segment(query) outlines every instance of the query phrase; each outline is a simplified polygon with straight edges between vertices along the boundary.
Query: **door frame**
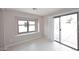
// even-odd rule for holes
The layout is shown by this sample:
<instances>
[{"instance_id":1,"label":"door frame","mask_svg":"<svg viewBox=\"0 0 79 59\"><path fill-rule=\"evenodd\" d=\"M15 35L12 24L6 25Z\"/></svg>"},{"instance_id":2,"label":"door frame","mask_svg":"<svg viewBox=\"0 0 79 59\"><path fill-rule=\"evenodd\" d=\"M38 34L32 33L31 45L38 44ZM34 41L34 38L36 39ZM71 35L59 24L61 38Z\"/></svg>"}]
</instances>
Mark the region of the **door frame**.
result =
<instances>
[{"instance_id":1,"label":"door frame","mask_svg":"<svg viewBox=\"0 0 79 59\"><path fill-rule=\"evenodd\" d=\"M79 28L78 21L79 17L78 19L79 12L72 12L74 13L70 13L61 15L59 15L52 18L59 18L59 41L53 40L63 45L73 49L79 51L79 35L78 37L79 33L78 34L79 30L78 32ZM71 15L73 14L77 14L77 49L70 46L61 42L61 29L62 31L61 26L61 19L60 19L62 16Z\"/></svg>"}]
</instances>

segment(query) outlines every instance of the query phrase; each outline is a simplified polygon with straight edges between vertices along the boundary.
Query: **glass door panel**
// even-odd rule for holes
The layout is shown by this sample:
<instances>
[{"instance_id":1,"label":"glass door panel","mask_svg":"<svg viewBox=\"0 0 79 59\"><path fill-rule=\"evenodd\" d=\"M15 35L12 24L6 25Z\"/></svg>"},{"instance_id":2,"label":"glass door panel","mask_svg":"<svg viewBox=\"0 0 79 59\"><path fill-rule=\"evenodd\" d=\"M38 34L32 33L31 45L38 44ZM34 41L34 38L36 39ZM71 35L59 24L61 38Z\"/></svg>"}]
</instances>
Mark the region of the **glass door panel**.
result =
<instances>
[{"instance_id":1,"label":"glass door panel","mask_svg":"<svg viewBox=\"0 0 79 59\"><path fill-rule=\"evenodd\" d=\"M61 20L60 19L61 23L61 42L67 45L77 49L77 14L73 14L71 15L63 16L60 18Z\"/></svg>"},{"instance_id":2,"label":"glass door panel","mask_svg":"<svg viewBox=\"0 0 79 59\"><path fill-rule=\"evenodd\" d=\"M54 18L54 40L59 41L59 18Z\"/></svg>"}]
</instances>

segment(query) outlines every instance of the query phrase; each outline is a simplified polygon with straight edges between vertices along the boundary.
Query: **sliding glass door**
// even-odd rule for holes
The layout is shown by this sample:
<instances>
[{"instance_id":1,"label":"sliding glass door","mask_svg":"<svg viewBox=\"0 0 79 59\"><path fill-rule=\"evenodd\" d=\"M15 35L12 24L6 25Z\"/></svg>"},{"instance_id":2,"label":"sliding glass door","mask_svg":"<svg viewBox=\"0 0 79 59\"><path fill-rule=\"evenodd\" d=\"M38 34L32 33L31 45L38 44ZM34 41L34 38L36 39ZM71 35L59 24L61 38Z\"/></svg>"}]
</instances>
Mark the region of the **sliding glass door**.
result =
<instances>
[{"instance_id":1,"label":"sliding glass door","mask_svg":"<svg viewBox=\"0 0 79 59\"><path fill-rule=\"evenodd\" d=\"M59 38L59 17L55 18L54 19L54 40L59 41L60 41Z\"/></svg>"},{"instance_id":2,"label":"sliding glass door","mask_svg":"<svg viewBox=\"0 0 79 59\"><path fill-rule=\"evenodd\" d=\"M77 49L77 13L75 14L73 14L61 16L58 18L59 17L54 18L54 40L55 40L69 46L73 48ZM60 28L61 30L62 31L59 30Z\"/></svg>"}]
</instances>

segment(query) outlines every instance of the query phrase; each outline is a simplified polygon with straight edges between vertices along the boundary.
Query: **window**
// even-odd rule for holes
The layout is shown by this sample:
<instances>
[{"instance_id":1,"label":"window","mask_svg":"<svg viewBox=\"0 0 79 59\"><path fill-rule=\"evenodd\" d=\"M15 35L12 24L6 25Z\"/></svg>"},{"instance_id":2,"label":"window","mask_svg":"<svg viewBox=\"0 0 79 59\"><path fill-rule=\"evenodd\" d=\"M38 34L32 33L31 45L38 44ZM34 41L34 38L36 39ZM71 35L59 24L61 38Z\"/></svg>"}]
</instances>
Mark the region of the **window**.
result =
<instances>
[{"instance_id":1,"label":"window","mask_svg":"<svg viewBox=\"0 0 79 59\"><path fill-rule=\"evenodd\" d=\"M29 21L29 31L35 31L35 21Z\"/></svg>"},{"instance_id":2,"label":"window","mask_svg":"<svg viewBox=\"0 0 79 59\"><path fill-rule=\"evenodd\" d=\"M34 32L36 30L35 27L35 21L33 20L18 20L18 31L19 33L23 33Z\"/></svg>"},{"instance_id":3,"label":"window","mask_svg":"<svg viewBox=\"0 0 79 59\"><path fill-rule=\"evenodd\" d=\"M54 40L60 41L59 40L59 17L55 18L54 19Z\"/></svg>"},{"instance_id":4,"label":"window","mask_svg":"<svg viewBox=\"0 0 79 59\"><path fill-rule=\"evenodd\" d=\"M69 14L71 15L66 15L61 17L60 20L61 18L61 30L62 28L61 33L61 42L67 45L77 49L77 14Z\"/></svg>"}]
</instances>

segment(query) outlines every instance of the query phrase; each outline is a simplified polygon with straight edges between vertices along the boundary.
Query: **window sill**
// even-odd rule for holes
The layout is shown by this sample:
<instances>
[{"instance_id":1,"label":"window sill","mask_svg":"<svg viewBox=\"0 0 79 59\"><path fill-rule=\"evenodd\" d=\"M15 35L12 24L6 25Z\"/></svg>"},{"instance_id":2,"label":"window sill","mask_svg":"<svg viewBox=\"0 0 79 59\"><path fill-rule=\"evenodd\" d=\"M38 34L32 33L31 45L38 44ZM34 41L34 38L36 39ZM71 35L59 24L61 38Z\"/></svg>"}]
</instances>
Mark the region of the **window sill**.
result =
<instances>
[{"instance_id":1,"label":"window sill","mask_svg":"<svg viewBox=\"0 0 79 59\"><path fill-rule=\"evenodd\" d=\"M40 32L33 32L29 33L19 34L16 36L20 36L29 35L38 33Z\"/></svg>"}]
</instances>

